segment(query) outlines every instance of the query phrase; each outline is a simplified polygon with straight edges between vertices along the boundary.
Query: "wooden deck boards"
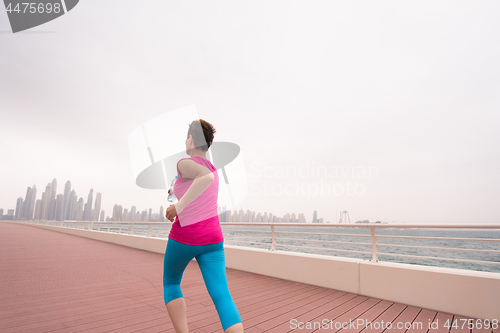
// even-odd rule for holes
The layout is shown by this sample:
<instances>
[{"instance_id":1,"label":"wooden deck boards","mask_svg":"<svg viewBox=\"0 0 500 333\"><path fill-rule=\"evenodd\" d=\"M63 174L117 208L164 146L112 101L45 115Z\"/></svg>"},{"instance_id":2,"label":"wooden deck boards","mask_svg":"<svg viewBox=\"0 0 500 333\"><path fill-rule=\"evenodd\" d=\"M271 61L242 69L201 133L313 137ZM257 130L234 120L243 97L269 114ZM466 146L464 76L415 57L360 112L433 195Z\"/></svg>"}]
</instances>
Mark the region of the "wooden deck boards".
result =
<instances>
[{"instance_id":1,"label":"wooden deck boards","mask_svg":"<svg viewBox=\"0 0 500 333\"><path fill-rule=\"evenodd\" d=\"M163 300L162 274L163 268L163 255L24 225L9 223L0 223L0 332L175 332L170 322ZM442 326L444 322L464 318L459 316L344 292L227 268L228 283L231 293L241 315L246 332L379 332L440 333L445 332L500 333L500 330L459 328L447 329ZM205 287L201 273L195 261L191 262L186 269L181 286L187 305L190 332L221 332L222 328L216 310ZM384 323L413 323L412 327L404 327L387 330L380 325ZM437 321L441 327L429 330L428 324Z\"/></svg>"}]
</instances>

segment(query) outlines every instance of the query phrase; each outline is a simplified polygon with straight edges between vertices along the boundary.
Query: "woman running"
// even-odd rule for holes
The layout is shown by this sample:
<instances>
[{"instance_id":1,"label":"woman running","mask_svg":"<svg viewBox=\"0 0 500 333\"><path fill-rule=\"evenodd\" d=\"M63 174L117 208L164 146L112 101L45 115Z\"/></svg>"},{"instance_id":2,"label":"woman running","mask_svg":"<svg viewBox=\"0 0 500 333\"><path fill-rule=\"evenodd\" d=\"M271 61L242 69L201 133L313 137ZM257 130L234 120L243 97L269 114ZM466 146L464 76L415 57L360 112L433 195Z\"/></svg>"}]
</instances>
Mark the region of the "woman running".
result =
<instances>
[{"instance_id":1,"label":"woman running","mask_svg":"<svg viewBox=\"0 0 500 333\"><path fill-rule=\"evenodd\" d=\"M215 306L224 331L228 333L235 333L244 332L242 320L229 292L226 275L223 243L224 239L219 222L217 207L218 188L219 184L218 173L213 165L206 157L206 152L212 143L215 131L214 126L200 118L189 125L186 142L186 153L191 157L182 159L177 164L177 179L174 186L174 194L180 200L167 208L165 217L171 221L175 220L170 231L164 259L164 272L163 276L164 298L168 313L176 332L181 333L188 332L186 306L180 286L183 273L190 261L195 257L200 269L207 289Z\"/></svg>"}]
</instances>

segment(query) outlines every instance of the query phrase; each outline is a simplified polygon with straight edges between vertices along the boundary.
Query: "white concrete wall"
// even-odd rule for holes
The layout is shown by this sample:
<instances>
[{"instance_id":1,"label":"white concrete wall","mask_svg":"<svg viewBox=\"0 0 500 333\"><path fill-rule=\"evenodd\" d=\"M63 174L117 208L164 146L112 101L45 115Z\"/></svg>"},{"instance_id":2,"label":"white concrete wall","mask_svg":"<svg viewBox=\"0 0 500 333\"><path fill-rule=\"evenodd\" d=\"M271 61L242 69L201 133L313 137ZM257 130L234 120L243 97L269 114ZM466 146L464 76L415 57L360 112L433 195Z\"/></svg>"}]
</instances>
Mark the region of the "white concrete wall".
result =
<instances>
[{"instance_id":1,"label":"white concrete wall","mask_svg":"<svg viewBox=\"0 0 500 333\"><path fill-rule=\"evenodd\" d=\"M232 268L246 271L314 285L346 291L354 293L359 293L359 260L346 258L333 257L276 250L275 251L245 247L225 245L226 262L226 266Z\"/></svg>"},{"instance_id":2,"label":"white concrete wall","mask_svg":"<svg viewBox=\"0 0 500 333\"><path fill-rule=\"evenodd\" d=\"M84 230L78 229L73 229L64 227L40 225L28 223L26 225L37 227L60 232L84 237L107 242L135 248L158 253L165 253L167 241L166 239L154 238L150 238L141 236L122 234L111 233L99 231Z\"/></svg>"},{"instance_id":3,"label":"white concrete wall","mask_svg":"<svg viewBox=\"0 0 500 333\"><path fill-rule=\"evenodd\" d=\"M470 318L493 319L500 319L500 273L494 273L448 268L381 262L365 262L360 263L360 294L368 296L380 298L411 305L444 311L454 314L460 314Z\"/></svg>"},{"instance_id":4,"label":"white concrete wall","mask_svg":"<svg viewBox=\"0 0 500 333\"><path fill-rule=\"evenodd\" d=\"M500 273L481 272L457 269L371 261L283 251L274 251L244 247L225 245L226 267L334 289L444 312L461 315L469 318L494 319L500 320ZM145 250L164 254L167 240L160 239L93 231L29 224L34 226Z\"/></svg>"}]
</instances>

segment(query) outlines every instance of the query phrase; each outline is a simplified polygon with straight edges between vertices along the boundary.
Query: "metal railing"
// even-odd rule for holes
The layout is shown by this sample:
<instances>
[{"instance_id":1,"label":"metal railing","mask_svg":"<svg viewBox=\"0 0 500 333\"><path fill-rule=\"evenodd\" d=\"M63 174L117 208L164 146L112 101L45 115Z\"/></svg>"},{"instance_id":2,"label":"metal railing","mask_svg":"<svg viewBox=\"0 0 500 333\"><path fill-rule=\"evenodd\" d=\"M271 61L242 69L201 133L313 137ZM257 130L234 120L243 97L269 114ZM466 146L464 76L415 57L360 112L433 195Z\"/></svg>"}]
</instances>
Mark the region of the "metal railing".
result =
<instances>
[{"instance_id":1,"label":"metal railing","mask_svg":"<svg viewBox=\"0 0 500 333\"><path fill-rule=\"evenodd\" d=\"M307 249L322 253L328 253L337 252L347 254L360 254L369 256L373 262L379 261L379 256L383 256L450 261L478 264L495 265L500 273L500 225L477 224L459 225L442 224L438 225L378 224L335 224L287 223L221 222L225 243L238 245L263 246L271 251L277 251L279 246L288 249ZM119 221L100 222L92 221L23 221L23 222L88 230L162 238L167 239L172 222L141 222ZM415 229L419 230L430 229L444 229L448 231L458 229L473 229L496 230L496 237L491 232L487 238L445 237L406 235L387 235L381 234L382 230L394 230L396 229ZM408 252L425 251L448 251L465 254L470 257L474 254L482 253L491 255L491 260L481 260L470 258L455 258L437 257L419 254L399 253L394 251L404 249ZM411 245L406 241L437 241L446 244L450 242L460 242L464 244L472 242L487 244L490 248L484 249L467 246L458 247ZM332 230L350 228L357 230L369 231L369 234L357 233L305 232L299 229L303 228L322 229L326 228ZM368 242L333 240L340 237L355 238L368 238ZM300 231L280 230L282 228L298 228ZM352 249L353 246L362 247L368 247L368 250ZM300 243L311 243L323 246L307 246ZM325 245L340 245L342 248L330 248ZM388 248L389 252L380 252L379 248ZM227 229L230 226L244 227L240 229ZM402 242L407 242L403 244L390 243L390 240ZM385 243L379 243L378 238L385 239ZM296 238L302 236L307 238ZM268 230L258 230L263 228Z\"/></svg>"}]
</instances>

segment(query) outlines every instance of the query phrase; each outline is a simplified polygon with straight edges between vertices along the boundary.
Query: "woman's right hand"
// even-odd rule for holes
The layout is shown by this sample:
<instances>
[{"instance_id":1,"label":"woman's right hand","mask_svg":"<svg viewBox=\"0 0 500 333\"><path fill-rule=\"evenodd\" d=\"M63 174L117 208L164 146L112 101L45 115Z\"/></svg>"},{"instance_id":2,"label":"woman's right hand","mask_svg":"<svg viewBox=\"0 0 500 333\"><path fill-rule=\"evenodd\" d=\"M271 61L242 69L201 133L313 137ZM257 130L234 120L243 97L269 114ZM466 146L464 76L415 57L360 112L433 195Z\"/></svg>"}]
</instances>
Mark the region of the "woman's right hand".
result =
<instances>
[{"instance_id":1,"label":"woman's right hand","mask_svg":"<svg viewBox=\"0 0 500 333\"><path fill-rule=\"evenodd\" d=\"M167 208L165 216L169 221L173 222L175 217L176 216L178 215L175 204L171 205Z\"/></svg>"}]
</instances>

